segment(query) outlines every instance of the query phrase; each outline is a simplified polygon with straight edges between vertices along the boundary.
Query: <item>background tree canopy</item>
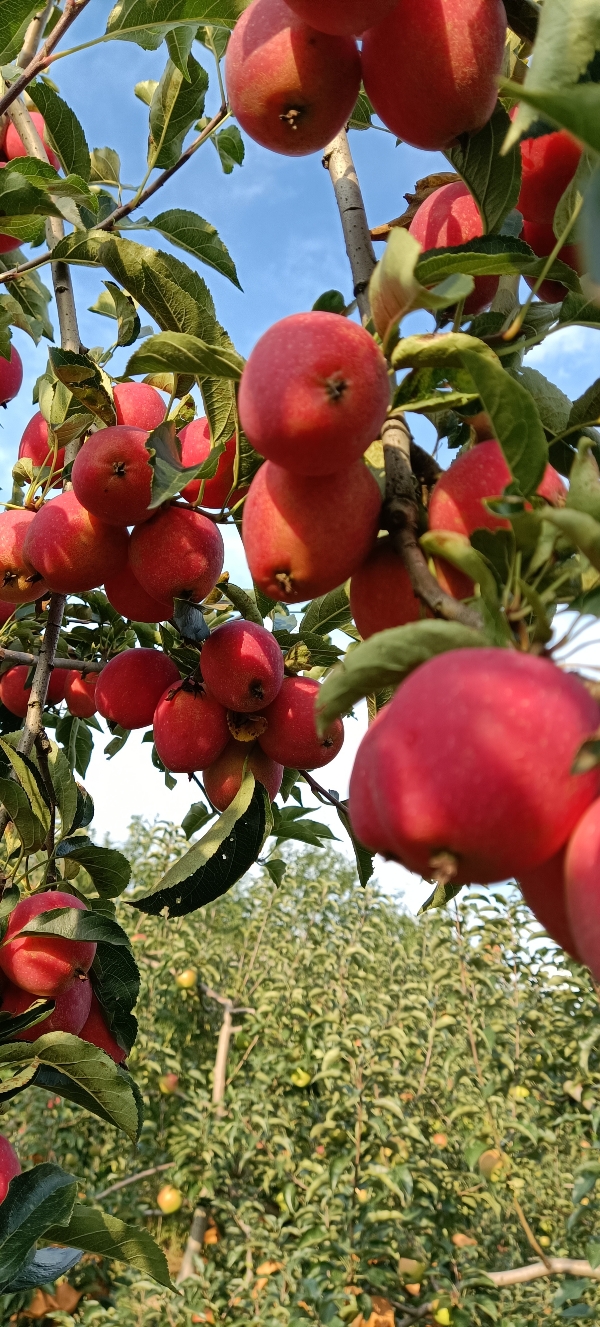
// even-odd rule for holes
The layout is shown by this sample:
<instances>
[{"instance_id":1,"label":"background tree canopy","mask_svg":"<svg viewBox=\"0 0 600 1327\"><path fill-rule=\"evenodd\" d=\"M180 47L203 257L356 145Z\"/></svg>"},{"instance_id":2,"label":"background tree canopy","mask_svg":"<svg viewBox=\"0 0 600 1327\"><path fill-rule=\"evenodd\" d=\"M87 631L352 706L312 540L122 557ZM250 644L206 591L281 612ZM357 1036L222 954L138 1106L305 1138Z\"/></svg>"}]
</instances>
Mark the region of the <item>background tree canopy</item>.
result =
<instances>
[{"instance_id":1,"label":"background tree canopy","mask_svg":"<svg viewBox=\"0 0 600 1327\"><path fill-rule=\"evenodd\" d=\"M57 1161L80 1178L89 1200L130 1175L171 1162L172 1166L102 1198L104 1210L151 1230L166 1249L175 1276L196 1203L209 1216L204 1261L179 1300L131 1271L122 1276L89 1255L69 1278L87 1296L55 1322L149 1327L207 1321L297 1324L308 1320L338 1327L389 1302L401 1323L519 1324L596 1318L600 1299L594 1279L568 1277L500 1288L486 1274L539 1261L540 1253L600 1260L595 1192L600 1114L600 1014L589 976L543 940L524 905L505 893L477 892L451 910L414 921L373 885L360 890L350 864L332 851L301 850L288 856L286 873L278 890L266 873L189 919L167 922L118 906L141 969L140 1036L130 1061L145 1098L146 1121L137 1151L86 1113L43 1090L9 1105L5 1126L24 1159ZM135 821L128 846L137 891L142 895L187 845L180 829ZM213 1071L223 1009L200 985L251 1011L234 1018L224 1103L212 1106ZM161 1218L155 1198L165 1179L184 1192L184 1204L176 1216ZM5 1320L32 1298L25 1292L5 1298ZM197 986L182 991L174 978L189 967L197 970ZM166 1074L178 1075L174 1091L164 1091Z\"/></svg>"}]
</instances>

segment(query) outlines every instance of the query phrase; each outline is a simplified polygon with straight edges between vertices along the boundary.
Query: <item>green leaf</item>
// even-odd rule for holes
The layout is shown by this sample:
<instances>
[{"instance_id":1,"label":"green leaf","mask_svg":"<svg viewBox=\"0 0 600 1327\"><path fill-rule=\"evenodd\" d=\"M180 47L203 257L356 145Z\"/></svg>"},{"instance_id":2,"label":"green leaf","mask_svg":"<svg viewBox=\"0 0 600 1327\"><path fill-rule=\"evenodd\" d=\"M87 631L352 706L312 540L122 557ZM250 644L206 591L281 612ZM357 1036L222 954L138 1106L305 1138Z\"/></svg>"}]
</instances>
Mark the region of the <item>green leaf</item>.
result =
<instances>
[{"instance_id":1,"label":"green leaf","mask_svg":"<svg viewBox=\"0 0 600 1327\"><path fill-rule=\"evenodd\" d=\"M336 807L337 814L352 843L355 857L358 876L361 886L366 887L374 872L374 856L356 837L352 828L346 804L340 802Z\"/></svg>"},{"instance_id":2,"label":"green leaf","mask_svg":"<svg viewBox=\"0 0 600 1327\"><path fill-rule=\"evenodd\" d=\"M264 863L265 868L274 884L276 888L280 888L282 881L287 869L287 864L281 859L277 858L273 858Z\"/></svg>"},{"instance_id":3,"label":"green leaf","mask_svg":"<svg viewBox=\"0 0 600 1327\"><path fill-rule=\"evenodd\" d=\"M220 455L224 449L222 445L212 448L206 460L196 466L184 467L181 462L173 423L160 426L150 434L146 442L146 446L153 471L151 510L174 497L193 479L205 479L212 478L216 472Z\"/></svg>"},{"instance_id":4,"label":"green leaf","mask_svg":"<svg viewBox=\"0 0 600 1327\"><path fill-rule=\"evenodd\" d=\"M510 275L523 274L534 277L540 276L548 259L536 258L529 246L517 237L498 235L490 235L476 238L458 246L426 251L415 267L415 275L422 284L428 285L440 282L454 273L464 273L474 275ZM570 289L577 291L579 287L579 279L574 271L561 261L556 260L549 269L553 279L560 280Z\"/></svg>"},{"instance_id":5,"label":"green leaf","mask_svg":"<svg viewBox=\"0 0 600 1327\"><path fill-rule=\"evenodd\" d=\"M600 305L582 295L574 293L569 293L561 305L558 320L561 325L578 325L596 327L600 326Z\"/></svg>"},{"instance_id":6,"label":"green leaf","mask_svg":"<svg viewBox=\"0 0 600 1327\"><path fill-rule=\"evenodd\" d=\"M56 851L57 858L61 859L65 858L78 863L86 870L99 894L102 898L115 898L122 894L129 882L131 875L131 868L126 856L114 849L97 846L88 839L78 837L62 840ZM108 939L108 935L99 938Z\"/></svg>"},{"instance_id":7,"label":"green leaf","mask_svg":"<svg viewBox=\"0 0 600 1327\"><path fill-rule=\"evenodd\" d=\"M3 1288L18 1272L28 1260L37 1240L55 1223L68 1221L73 1210L77 1186L73 1176L64 1172L60 1166L45 1162L17 1176L11 1182L0 1213L0 1284Z\"/></svg>"},{"instance_id":8,"label":"green leaf","mask_svg":"<svg viewBox=\"0 0 600 1327\"><path fill-rule=\"evenodd\" d=\"M461 355L464 366L472 377L485 409L492 421L495 436L500 443L510 470L524 496L534 493L542 479L548 460L548 447L544 431L536 405L527 390L507 374L498 362L494 363L484 356L466 348Z\"/></svg>"},{"instance_id":9,"label":"green leaf","mask_svg":"<svg viewBox=\"0 0 600 1327\"><path fill-rule=\"evenodd\" d=\"M101 261L115 280L119 282L164 330L186 332L210 343L216 339L215 332L218 327L212 297L205 282L197 273L172 255L136 244L126 240L112 238L104 243L100 252Z\"/></svg>"},{"instance_id":10,"label":"green leaf","mask_svg":"<svg viewBox=\"0 0 600 1327\"><path fill-rule=\"evenodd\" d=\"M579 84L572 87L564 87L565 79L563 74L556 87L537 85L535 92L531 83L521 86L502 79L502 86L505 91L535 110L554 125L567 130L596 154L600 153L600 84L592 82ZM531 123L531 113L521 109L513 124L506 141L514 140L523 125L523 118ZM600 30L597 43L600 49Z\"/></svg>"},{"instance_id":11,"label":"green leaf","mask_svg":"<svg viewBox=\"0 0 600 1327\"><path fill-rule=\"evenodd\" d=\"M430 910L445 908L449 902L457 896L463 887L452 882L439 883L418 911L420 916Z\"/></svg>"},{"instance_id":12,"label":"green leaf","mask_svg":"<svg viewBox=\"0 0 600 1327\"><path fill-rule=\"evenodd\" d=\"M78 786L73 776L70 765L64 753L55 743L51 742L47 757L49 770L61 819L61 827L63 835L67 834L71 828L77 812L78 802Z\"/></svg>"},{"instance_id":13,"label":"green leaf","mask_svg":"<svg viewBox=\"0 0 600 1327\"><path fill-rule=\"evenodd\" d=\"M148 164L161 169L168 169L176 164L181 154L184 139L194 123L202 115L209 80L206 70L190 55L188 62L188 77L184 78L180 69L169 59L153 97L150 109L150 136L148 154Z\"/></svg>"},{"instance_id":14,"label":"green leaf","mask_svg":"<svg viewBox=\"0 0 600 1327\"><path fill-rule=\"evenodd\" d=\"M102 1006L109 1027L119 1044L129 1053L137 1035L137 1021L132 1012L139 996L140 977L136 962L130 950L101 942L97 946L96 954L90 975L95 993Z\"/></svg>"},{"instance_id":15,"label":"green leaf","mask_svg":"<svg viewBox=\"0 0 600 1327\"><path fill-rule=\"evenodd\" d=\"M14 780L0 778L0 799L14 824L22 844L25 855L36 852L42 848L46 839L47 831L32 809L26 794L22 787Z\"/></svg>"},{"instance_id":16,"label":"green leaf","mask_svg":"<svg viewBox=\"0 0 600 1327\"><path fill-rule=\"evenodd\" d=\"M70 1219L62 1222L57 1220L46 1232L46 1238L59 1243L74 1243L86 1252L125 1263L169 1289L173 1289L165 1256L148 1232L128 1225L116 1217L104 1213L98 1208L91 1208L76 1202Z\"/></svg>"},{"instance_id":17,"label":"green leaf","mask_svg":"<svg viewBox=\"0 0 600 1327\"><path fill-rule=\"evenodd\" d=\"M63 745L65 754L71 769L75 769L83 778L87 771L93 750L93 739L89 727L80 719L67 713L59 720L56 730L57 739Z\"/></svg>"},{"instance_id":18,"label":"green leaf","mask_svg":"<svg viewBox=\"0 0 600 1327\"><path fill-rule=\"evenodd\" d=\"M600 286L600 243L598 235L600 212L600 165L593 172L586 191L581 216L581 237L586 268L590 281L595 285L596 289Z\"/></svg>"},{"instance_id":19,"label":"green leaf","mask_svg":"<svg viewBox=\"0 0 600 1327\"><path fill-rule=\"evenodd\" d=\"M38 3L31 4L31 0L4 0L1 10L0 19L0 66L9 64L19 53L22 48L28 24L38 9Z\"/></svg>"},{"instance_id":20,"label":"green leaf","mask_svg":"<svg viewBox=\"0 0 600 1327\"><path fill-rule=\"evenodd\" d=\"M77 1101L99 1117L109 1122L136 1141L139 1130L139 1119L135 1095L128 1078L105 1052L73 1035L61 1032L46 1033L30 1045L30 1049L40 1065L63 1076L67 1081L71 1099ZM48 1076L38 1075L36 1081L39 1086L49 1086Z\"/></svg>"},{"instance_id":21,"label":"green leaf","mask_svg":"<svg viewBox=\"0 0 600 1327\"><path fill-rule=\"evenodd\" d=\"M226 247L220 239L215 228L196 213L180 208L176 208L162 213L151 220L144 218L136 223L136 229L156 230L165 238L228 278L236 286L241 290L235 266Z\"/></svg>"},{"instance_id":22,"label":"green leaf","mask_svg":"<svg viewBox=\"0 0 600 1327\"><path fill-rule=\"evenodd\" d=\"M147 339L131 357L126 368L127 375L132 376L139 374L169 372L192 374L200 378L215 376L239 381L244 365L242 358L234 351L229 351L217 345L209 345L198 338L181 332L162 332Z\"/></svg>"},{"instance_id":23,"label":"green leaf","mask_svg":"<svg viewBox=\"0 0 600 1327\"><path fill-rule=\"evenodd\" d=\"M43 336L51 340L53 339L53 328L48 315L48 305L51 299L50 293L36 272L29 272L10 283L12 296L20 306L29 324L30 332L36 342ZM12 265L7 260L10 255L0 256L0 271L8 271Z\"/></svg>"},{"instance_id":24,"label":"green leaf","mask_svg":"<svg viewBox=\"0 0 600 1327\"><path fill-rule=\"evenodd\" d=\"M442 557L458 568L480 586L481 596L491 609L495 609L498 604L498 591L496 579L486 560L472 545L468 537L454 532L437 530L428 532L422 536L420 542L428 557Z\"/></svg>"},{"instance_id":25,"label":"green leaf","mask_svg":"<svg viewBox=\"0 0 600 1327\"><path fill-rule=\"evenodd\" d=\"M348 128L363 131L372 127L372 117L375 112L373 107L364 89L361 89L358 99L350 118Z\"/></svg>"},{"instance_id":26,"label":"green leaf","mask_svg":"<svg viewBox=\"0 0 600 1327\"><path fill-rule=\"evenodd\" d=\"M422 247L406 229L397 227L392 229L383 258L378 264L371 278L369 289L373 320L377 332L385 345L400 321L410 312L419 308L434 310L445 308L468 296L473 291L473 282L470 277L462 275L452 276L433 289L424 289L415 273Z\"/></svg>"},{"instance_id":27,"label":"green leaf","mask_svg":"<svg viewBox=\"0 0 600 1327\"><path fill-rule=\"evenodd\" d=\"M236 125L229 125L211 137L216 147L224 174L231 174L236 165L242 167L245 156L245 145L240 131Z\"/></svg>"},{"instance_id":28,"label":"green leaf","mask_svg":"<svg viewBox=\"0 0 600 1327\"><path fill-rule=\"evenodd\" d=\"M190 81L188 63L197 30L195 24L190 26L174 28L167 34L166 43L171 61L181 73L184 79Z\"/></svg>"},{"instance_id":29,"label":"green leaf","mask_svg":"<svg viewBox=\"0 0 600 1327\"><path fill-rule=\"evenodd\" d=\"M119 154L113 149L109 147L91 149L91 166L90 181L94 183L102 183L114 186L118 186L120 182L121 164Z\"/></svg>"},{"instance_id":30,"label":"green leaf","mask_svg":"<svg viewBox=\"0 0 600 1327\"><path fill-rule=\"evenodd\" d=\"M104 285L113 304L114 312L118 322L118 328L117 345L126 347L134 343L139 337L141 329L141 322L132 298L126 294L115 283L105 280Z\"/></svg>"},{"instance_id":31,"label":"green leaf","mask_svg":"<svg viewBox=\"0 0 600 1327\"><path fill-rule=\"evenodd\" d=\"M33 215L45 216L49 215L60 216L60 211L49 195L47 176L38 176L28 177L26 173L15 168L11 162L4 168L0 177L0 212L7 216L22 216L29 217ZM58 180L55 172L53 177Z\"/></svg>"},{"instance_id":32,"label":"green leaf","mask_svg":"<svg viewBox=\"0 0 600 1327\"><path fill-rule=\"evenodd\" d=\"M49 934L59 936L65 939L92 942L102 942L129 948L131 944L126 933L113 918L91 909L57 907L39 914L31 919L18 934ZM71 839L63 841L57 850L57 856L73 856L76 861L80 857L71 846L81 841L84 845L83 852L96 847L88 840ZM113 854L114 850L95 848L96 852ZM109 871L107 876L112 880L115 872ZM123 863L127 860L116 853ZM66 845L67 851L60 852Z\"/></svg>"},{"instance_id":33,"label":"green leaf","mask_svg":"<svg viewBox=\"0 0 600 1327\"><path fill-rule=\"evenodd\" d=\"M186 915L223 895L239 880L256 860L271 827L270 804L266 793L260 784L255 787L253 774L247 772L235 799L203 838L170 868L151 894L142 898L136 898L132 906L151 915L158 915L166 908L170 917Z\"/></svg>"},{"instance_id":34,"label":"green leaf","mask_svg":"<svg viewBox=\"0 0 600 1327\"><path fill-rule=\"evenodd\" d=\"M17 1034L43 1021L54 1010L54 999L35 999L32 995L32 1004L25 1013L18 1015L0 1012L0 1044L5 1044L15 1040Z\"/></svg>"},{"instance_id":35,"label":"green leaf","mask_svg":"<svg viewBox=\"0 0 600 1327\"><path fill-rule=\"evenodd\" d=\"M253 622L257 625L263 626L263 617L257 605L255 594L245 591L229 581L221 587L223 594L244 619Z\"/></svg>"},{"instance_id":36,"label":"green leaf","mask_svg":"<svg viewBox=\"0 0 600 1327\"><path fill-rule=\"evenodd\" d=\"M312 311L321 311L333 313L344 316L346 309L346 301L344 296L339 290L330 290L323 293L315 302L312 307Z\"/></svg>"},{"instance_id":37,"label":"green leaf","mask_svg":"<svg viewBox=\"0 0 600 1327\"><path fill-rule=\"evenodd\" d=\"M46 82L38 81L29 84L28 92L37 109L43 115L51 144L54 148L67 175L76 175L85 181L89 181L91 170L90 153L83 129L75 114L67 104Z\"/></svg>"},{"instance_id":38,"label":"green leaf","mask_svg":"<svg viewBox=\"0 0 600 1327\"><path fill-rule=\"evenodd\" d=\"M590 438L582 437L579 442L578 449L569 474L569 489L566 501L567 506L588 514L598 520L600 519L600 472L593 451L594 444ZM575 402L574 409L581 403Z\"/></svg>"},{"instance_id":39,"label":"green leaf","mask_svg":"<svg viewBox=\"0 0 600 1327\"><path fill-rule=\"evenodd\" d=\"M208 24L232 28L244 7L244 0L119 0L108 17L107 32L113 38L134 41L145 49L156 50L167 34L179 24Z\"/></svg>"},{"instance_id":40,"label":"green leaf","mask_svg":"<svg viewBox=\"0 0 600 1327\"><path fill-rule=\"evenodd\" d=\"M82 1250L71 1248L50 1248L38 1249L33 1257L22 1266L19 1271L5 1288L5 1294L14 1294L24 1291L28 1291L55 1281L59 1278L64 1276L81 1260Z\"/></svg>"},{"instance_id":41,"label":"green leaf","mask_svg":"<svg viewBox=\"0 0 600 1327\"><path fill-rule=\"evenodd\" d=\"M336 837L328 826L320 822L310 819L298 820L294 813L298 808L290 808L282 811L276 806L272 806L273 824L271 833L280 842L286 840L295 840L319 847L322 839L332 840Z\"/></svg>"},{"instance_id":42,"label":"green leaf","mask_svg":"<svg viewBox=\"0 0 600 1327\"><path fill-rule=\"evenodd\" d=\"M53 347L49 353L50 362L54 373L58 380L65 385L85 408L107 425L113 425L116 421L115 407L103 380L100 369L89 356Z\"/></svg>"},{"instance_id":43,"label":"green leaf","mask_svg":"<svg viewBox=\"0 0 600 1327\"><path fill-rule=\"evenodd\" d=\"M182 828L188 841L190 840L192 836L206 824L207 820L211 818L211 812L204 802L195 802L182 820Z\"/></svg>"},{"instance_id":44,"label":"green leaf","mask_svg":"<svg viewBox=\"0 0 600 1327\"><path fill-rule=\"evenodd\" d=\"M578 548L582 551L596 570L600 570L600 524L588 514L565 507L561 510L546 508L540 514L543 518L543 522L555 527Z\"/></svg>"},{"instance_id":45,"label":"green leaf","mask_svg":"<svg viewBox=\"0 0 600 1327\"><path fill-rule=\"evenodd\" d=\"M360 699L389 686L396 687L418 666L436 655L454 649L484 647L490 643L483 634L456 623L424 620L379 633L352 650L321 686L318 704L318 722L322 731L337 718L346 713Z\"/></svg>"},{"instance_id":46,"label":"green leaf","mask_svg":"<svg viewBox=\"0 0 600 1327\"><path fill-rule=\"evenodd\" d=\"M37 770L33 764L14 749L12 743L17 743L21 733L6 735L0 739L0 748L8 758L19 781L27 797L30 806L34 814L40 822L46 834L49 830L51 821L48 799Z\"/></svg>"},{"instance_id":47,"label":"green leaf","mask_svg":"<svg viewBox=\"0 0 600 1327\"><path fill-rule=\"evenodd\" d=\"M322 635L327 635L335 630L342 630L352 622L352 618L349 599L344 586L333 591L312 601L309 605L302 619L301 626L302 633L313 632Z\"/></svg>"},{"instance_id":48,"label":"green leaf","mask_svg":"<svg viewBox=\"0 0 600 1327\"><path fill-rule=\"evenodd\" d=\"M517 204L521 181L521 155L519 146L515 144L505 155L501 155L502 146L510 126L510 117L499 101L490 119L482 129L467 136L454 147L446 150L445 155L467 185L476 202L482 217L485 234L492 234L499 231L505 218Z\"/></svg>"}]
</instances>

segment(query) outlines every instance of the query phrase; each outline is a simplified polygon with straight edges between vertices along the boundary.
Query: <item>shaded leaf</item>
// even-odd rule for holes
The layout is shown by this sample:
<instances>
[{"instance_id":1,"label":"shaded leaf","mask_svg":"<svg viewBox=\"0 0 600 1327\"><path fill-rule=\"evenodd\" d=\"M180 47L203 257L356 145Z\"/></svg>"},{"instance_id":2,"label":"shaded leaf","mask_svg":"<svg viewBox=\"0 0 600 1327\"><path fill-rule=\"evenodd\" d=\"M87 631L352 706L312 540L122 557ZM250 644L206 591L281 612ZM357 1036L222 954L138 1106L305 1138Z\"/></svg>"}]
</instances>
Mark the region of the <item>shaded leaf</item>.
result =
<instances>
[{"instance_id":1,"label":"shaded leaf","mask_svg":"<svg viewBox=\"0 0 600 1327\"><path fill-rule=\"evenodd\" d=\"M91 840L81 837L62 840L56 851L57 858L61 859L65 858L78 863L86 870L98 892L104 898L115 898L122 894L129 882L131 875L131 867L126 857L115 849L97 846ZM109 936L98 937L108 940Z\"/></svg>"},{"instance_id":2,"label":"shaded leaf","mask_svg":"<svg viewBox=\"0 0 600 1327\"><path fill-rule=\"evenodd\" d=\"M99 942L90 976L95 993L102 1006L109 1028L120 1045L128 1054L137 1037L137 1021L132 1012L139 996L140 977L136 962L130 950Z\"/></svg>"},{"instance_id":3,"label":"shaded leaf","mask_svg":"<svg viewBox=\"0 0 600 1327\"><path fill-rule=\"evenodd\" d=\"M26 794L22 787L15 781L8 779L0 778L0 798L16 828L26 854L35 852L42 848L46 838L47 831L32 809Z\"/></svg>"},{"instance_id":4,"label":"shaded leaf","mask_svg":"<svg viewBox=\"0 0 600 1327\"><path fill-rule=\"evenodd\" d=\"M59 1278L64 1276L81 1260L83 1250L75 1248L61 1248L49 1247L36 1250L35 1256L22 1266L13 1279L5 1288L5 1293L12 1294L42 1286L55 1281Z\"/></svg>"},{"instance_id":5,"label":"shaded leaf","mask_svg":"<svg viewBox=\"0 0 600 1327\"><path fill-rule=\"evenodd\" d=\"M91 1208L76 1202L69 1220L55 1223L46 1232L46 1238L62 1243L75 1243L86 1252L126 1263L166 1287L173 1289L165 1256L148 1232L128 1225L116 1217L104 1213L98 1208Z\"/></svg>"},{"instance_id":6,"label":"shaded leaf","mask_svg":"<svg viewBox=\"0 0 600 1327\"><path fill-rule=\"evenodd\" d=\"M47 934L60 936L65 939L92 942L103 942L128 948L130 944L127 934L113 918L90 909L57 907L32 917L26 926L22 927L18 934ZM84 854L92 849L99 853L115 854L124 864L127 860L114 850L97 848L89 840L72 839L63 841L56 850L57 857L73 856L74 860L80 860L74 845L82 841L83 847L80 851ZM115 867L108 867L108 880L114 880ZM119 880L121 879L124 868L119 866Z\"/></svg>"},{"instance_id":7,"label":"shaded leaf","mask_svg":"<svg viewBox=\"0 0 600 1327\"><path fill-rule=\"evenodd\" d=\"M49 139L56 152L67 175L73 174L85 181L89 180L91 171L90 153L83 129L75 114L63 99L51 88L47 82L39 81L30 84L28 90L30 96L36 107L42 113L47 128Z\"/></svg>"},{"instance_id":8,"label":"shaded leaf","mask_svg":"<svg viewBox=\"0 0 600 1327\"><path fill-rule=\"evenodd\" d=\"M29 1048L42 1068L55 1071L66 1079L70 1098L123 1131L135 1141L139 1131L139 1119L136 1098L128 1078L105 1052L93 1045L73 1035L61 1032L53 1032L41 1036ZM38 1086L50 1086L48 1076L41 1073L36 1079Z\"/></svg>"},{"instance_id":9,"label":"shaded leaf","mask_svg":"<svg viewBox=\"0 0 600 1327\"><path fill-rule=\"evenodd\" d=\"M2 1287L9 1283L28 1260L35 1244L53 1223L69 1220L76 1196L76 1183L73 1177L54 1164L44 1163L16 1176L11 1182L0 1212L0 1283Z\"/></svg>"},{"instance_id":10,"label":"shaded leaf","mask_svg":"<svg viewBox=\"0 0 600 1327\"><path fill-rule=\"evenodd\" d=\"M255 786L252 774L247 773L235 799L203 838L169 869L153 893L135 901L132 905L151 915L158 915L166 908L170 917L186 915L223 895L241 878L257 858L264 841L270 831L271 819L269 799L261 785Z\"/></svg>"},{"instance_id":11,"label":"shaded leaf","mask_svg":"<svg viewBox=\"0 0 600 1327\"><path fill-rule=\"evenodd\" d=\"M49 353L50 360L55 377L65 385L85 408L107 425L113 425L116 421L115 408L103 379L100 369L89 356L53 347Z\"/></svg>"},{"instance_id":12,"label":"shaded leaf","mask_svg":"<svg viewBox=\"0 0 600 1327\"><path fill-rule=\"evenodd\" d=\"M445 151L445 155L467 185L476 202L483 220L484 233L490 234L499 231L505 218L517 204L520 191L521 175L521 155L519 146L515 144L505 155L501 155L501 150L510 126L509 115L499 101L493 113L485 126L477 132L468 135L455 146Z\"/></svg>"}]
</instances>

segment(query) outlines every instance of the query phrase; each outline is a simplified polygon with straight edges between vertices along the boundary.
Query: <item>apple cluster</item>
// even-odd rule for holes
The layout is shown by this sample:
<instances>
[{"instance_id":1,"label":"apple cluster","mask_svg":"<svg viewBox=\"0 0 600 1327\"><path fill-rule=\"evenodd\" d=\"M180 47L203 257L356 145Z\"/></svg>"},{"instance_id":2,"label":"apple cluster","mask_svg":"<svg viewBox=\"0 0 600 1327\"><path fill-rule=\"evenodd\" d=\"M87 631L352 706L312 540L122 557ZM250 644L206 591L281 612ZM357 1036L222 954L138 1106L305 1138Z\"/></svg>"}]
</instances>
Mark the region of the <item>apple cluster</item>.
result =
<instances>
[{"instance_id":1,"label":"apple cluster","mask_svg":"<svg viewBox=\"0 0 600 1327\"><path fill-rule=\"evenodd\" d=\"M227 90L233 114L251 138L271 150L288 155L303 155L323 149L346 125L357 100L362 80L375 110L389 130L409 144L428 151L442 150L462 135L482 129L494 110L506 39L506 13L501 0L443 0L428 7L426 22L415 0L296 0L253 0L237 22L228 47L226 62Z\"/></svg>"},{"instance_id":2,"label":"apple cluster","mask_svg":"<svg viewBox=\"0 0 600 1327\"><path fill-rule=\"evenodd\" d=\"M0 972L2 976L1 1011L14 1017L25 1014L40 1000L54 1000L54 1010L41 1021L15 1034L15 1040L35 1041L40 1035L51 1032L64 1032L76 1035L107 1052L116 1063L123 1063L127 1053L120 1047L110 1031L88 975L96 954L96 943L66 939L56 935L26 932L35 917L51 910L63 908L87 910L87 905L77 895L51 890L23 898L12 911L0 949Z\"/></svg>"}]
</instances>

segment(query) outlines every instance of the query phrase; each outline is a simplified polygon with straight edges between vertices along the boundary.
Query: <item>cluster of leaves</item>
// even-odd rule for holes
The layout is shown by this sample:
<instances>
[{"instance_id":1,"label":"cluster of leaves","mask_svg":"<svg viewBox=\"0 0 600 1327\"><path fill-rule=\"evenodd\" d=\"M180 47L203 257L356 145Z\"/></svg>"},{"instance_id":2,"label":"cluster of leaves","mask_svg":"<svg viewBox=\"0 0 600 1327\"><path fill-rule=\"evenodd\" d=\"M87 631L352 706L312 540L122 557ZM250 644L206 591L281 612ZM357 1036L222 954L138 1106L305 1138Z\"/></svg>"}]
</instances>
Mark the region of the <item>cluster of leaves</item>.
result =
<instances>
[{"instance_id":1,"label":"cluster of leaves","mask_svg":"<svg viewBox=\"0 0 600 1327\"><path fill-rule=\"evenodd\" d=\"M112 1279L106 1267L87 1260L69 1280L87 1293L73 1322L180 1326L195 1321L323 1322L337 1327L385 1300L402 1316L431 1304L430 1321L525 1327L526 1322L595 1318L598 1304L595 1281L574 1277L499 1290L486 1274L535 1260L520 1215L548 1253L598 1261L596 1181L600 1103L598 1002L587 975L538 938L526 908L513 897L485 892L449 913L430 913L416 923L371 886L361 892L345 859L304 851L288 858L285 878L276 892L266 874L189 921L128 915L142 978L141 1029L130 1061L143 1092L146 1118L136 1153L121 1147L67 1102L35 1096L6 1119L23 1154L49 1165L63 1163L99 1194L136 1172L172 1163L166 1174L186 1195L183 1209L161 1232L174 1273L196 1203L208 1210L210 1238L197 1274L178 1299L155 1292L143 1276ZM143 894L186 848L181 830L136 822L129 842L136 894ZM106 1195L104 1206L127 1223L154 1222L155 1196L165 1171ZM222 1010L202 987L221 993L247 1012L236 1016L224 1103L211 1106L212 1079ZM180 990L175 975L193 966L199 974L196 989ZM179 1076L175 1093L161 1092L165 1073ZM491 1170L478 1162L492 1151L496 1159Z\"/></svg>"}]
</instances>

